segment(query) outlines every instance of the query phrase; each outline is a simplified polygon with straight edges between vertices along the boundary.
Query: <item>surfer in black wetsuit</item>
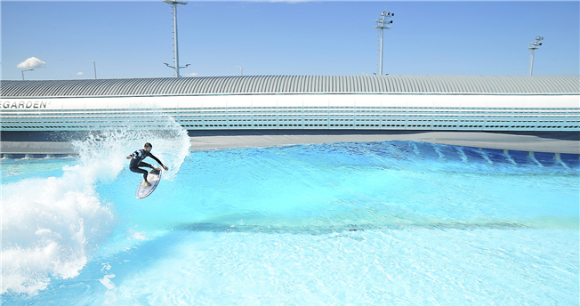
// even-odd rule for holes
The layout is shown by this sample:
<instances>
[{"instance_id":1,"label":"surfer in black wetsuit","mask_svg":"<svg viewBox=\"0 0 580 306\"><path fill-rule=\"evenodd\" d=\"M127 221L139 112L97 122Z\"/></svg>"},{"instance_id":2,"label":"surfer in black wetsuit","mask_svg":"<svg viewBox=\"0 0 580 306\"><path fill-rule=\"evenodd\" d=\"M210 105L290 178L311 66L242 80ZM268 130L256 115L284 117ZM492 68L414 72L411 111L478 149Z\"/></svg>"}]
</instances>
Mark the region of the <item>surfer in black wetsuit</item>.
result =
<instances>
[{"instance_id":1,"label":"surfer in black wetsuit","mask_svg":"<svg viewBox=\"0 0 580 306\"><path fill-rule=\"evenodd\" d=\"M148 186L152 185L147 181L148 171L138 167L148 167L156 170L160 170L160 169L142 161L143 160L148 157L152 158L166 170L168 169L159 159L149 152L152 150L152 146L149 142L144 145L144 148L136 151L127 157L127 159L131 159L130 166L130 171L137 173L142 173L144 178L144 183Z\"/></svg>"}]
</instances>

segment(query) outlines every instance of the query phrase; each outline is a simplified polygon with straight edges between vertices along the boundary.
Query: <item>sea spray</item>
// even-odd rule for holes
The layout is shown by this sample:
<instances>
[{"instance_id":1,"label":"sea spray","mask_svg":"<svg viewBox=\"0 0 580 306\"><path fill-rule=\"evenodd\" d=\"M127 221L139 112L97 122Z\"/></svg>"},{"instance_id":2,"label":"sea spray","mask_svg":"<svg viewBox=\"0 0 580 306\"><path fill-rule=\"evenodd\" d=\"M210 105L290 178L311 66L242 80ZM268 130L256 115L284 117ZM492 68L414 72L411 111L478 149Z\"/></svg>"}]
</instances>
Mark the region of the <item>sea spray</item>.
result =
<instances>
[{"instance_id":1,"label":"sea spray","mask_svg":"<svg viewBox=\"0 0 580 306\"><path fill-rule=\"evenodd\" d=\"M128 163L126 157L134 151L143 148L146 142L150 142L153 146L152 153L160 159L169 169L163 176L163 180L173 180L185 158L189 154L190 142L187 133L173 118L158 112L151 115L146 119L156 124L149 127L138 121L128 121L115 128L90 133L85 139L71 141L83 164L96 163L107 163L109 167L108 173L114 173L114 178ZM145 160L155 166L155 160Z\"/></svg>"},{"instance_id":2,"label":"sea spray","mask_svg":"<svg viewBox=\"0 0 580 306\"><path fill-rule=\"evenodd\" d=\"M114 183L119 175L128 165L126 157L135 150L142 148L145 142L152 142L153 152L169 169L162 178L170 180L174 179L189 152L189 138L186 131L170 117L154 113L147 118L154 121L156 130L149 130L136 122L128 120L119 124L113 129L88 132L85 139L71 141L78 155L78 163L63 167L64 174L60 177L38 178L30 178L2 185L2 294L17 293L35 294L47 287L52 278L66 279L76 277L88 262L91 254L112 232L115 222L115 218L112 207L116 203L104 203L96 190L99 185ZM136 184L141 178L136 175Z\"/></svg>"}]
</instances>

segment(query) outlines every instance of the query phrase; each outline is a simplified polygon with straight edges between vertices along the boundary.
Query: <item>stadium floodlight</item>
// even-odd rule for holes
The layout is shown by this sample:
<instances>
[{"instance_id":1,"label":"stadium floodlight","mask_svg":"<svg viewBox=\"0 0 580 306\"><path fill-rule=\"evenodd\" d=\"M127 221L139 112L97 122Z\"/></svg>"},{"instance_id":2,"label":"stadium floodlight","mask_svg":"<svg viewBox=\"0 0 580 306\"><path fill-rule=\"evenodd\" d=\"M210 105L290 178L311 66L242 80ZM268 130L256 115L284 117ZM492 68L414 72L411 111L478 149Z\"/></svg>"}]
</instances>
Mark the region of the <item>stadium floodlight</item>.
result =
<instances>
[{"instance_id":1,"label":"stadium floodlight","mask_svg":"<svg viewBox=\"0 0 580 306\"><path fill-rule=\"evenodd\" d=\"M531 43L529 43L528 48L530 51L531 49L531 58L529 74L531 76L533 72L534 53L535 50L539 49L539 48L542 44L540 41L544 40L544 37L538 36L537 35L535 42Z\"/></svg>"},{"instance_id":2,"label":"stadium floodlight","mask_svg":"<svg viewBox=\"0 0 580 306\"><path fill-rule=\"evenodd\" d=\"M381 15L383 17L379 20L375 20L375 26L379 31L379 75L383 75L383 30L386 29L390 29L393 22L391 19L394 14L394 13L383 11Z\"/></svg>"}]
</instances>

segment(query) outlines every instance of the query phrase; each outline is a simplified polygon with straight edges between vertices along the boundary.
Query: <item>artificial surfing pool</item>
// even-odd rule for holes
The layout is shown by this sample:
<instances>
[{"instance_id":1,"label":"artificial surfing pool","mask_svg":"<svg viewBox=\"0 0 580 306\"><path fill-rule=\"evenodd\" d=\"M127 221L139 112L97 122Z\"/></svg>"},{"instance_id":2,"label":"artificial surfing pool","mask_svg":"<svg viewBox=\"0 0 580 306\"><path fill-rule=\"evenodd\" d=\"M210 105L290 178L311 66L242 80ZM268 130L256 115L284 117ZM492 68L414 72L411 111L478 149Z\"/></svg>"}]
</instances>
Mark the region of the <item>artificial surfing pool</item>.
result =
<instances>
[{"instance_id":1,"label":"artificial surfing pool","mask_svg":"<svg viewBox=\"0 0 580 306\"><path fill-rule=\"evenodd\" d=\"M523 152L511 152L509 156L497 151L405 141L370 143L341 143L189 152L189 140L183 131L167 133L116 133L75 142L80 157L72 159L2 160L2 301L7 305L464 305L577 305L579 293L579 238L580 168L578 156L563 155L560 161L539 153L534 159ZM158 189L145 200L135 200L135 190L142 177L129 171L126 156L148 141L153 143L153 153L169 166Z\"/></svg>"}]
</instances>

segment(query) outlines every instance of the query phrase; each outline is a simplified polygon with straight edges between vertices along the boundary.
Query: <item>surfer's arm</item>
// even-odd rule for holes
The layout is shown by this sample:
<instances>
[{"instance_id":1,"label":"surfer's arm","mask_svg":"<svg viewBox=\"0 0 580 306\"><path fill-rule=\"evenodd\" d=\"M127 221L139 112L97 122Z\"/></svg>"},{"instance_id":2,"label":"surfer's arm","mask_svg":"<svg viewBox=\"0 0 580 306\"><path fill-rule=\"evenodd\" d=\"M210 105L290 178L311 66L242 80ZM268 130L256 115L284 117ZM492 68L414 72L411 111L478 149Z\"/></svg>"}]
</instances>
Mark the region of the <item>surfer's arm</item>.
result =
<instances>
[{"instance_id":1,"label":"surfer's arm","mask_svg":"<svg viewBox=\"0 0 580 306\"><path fill-rule=\"evenodd\" d=\"M128 156L127 155L127 159L129 159L137 157L139 154L138 150L136 151L135 151L131 154Z\"/></svg>"},{"instance_id":2,"label":"surfer's arm","mask_svg":"<svg viewBox=\"0 0 580 306\"><path fill-rule=\"evenodd\" d=\"M160 165L166 170L168 170L168 167L167 167L156 157L152 154L150 153L148 153L148 156L152 158Z\"/></svg>"}]
</instances>

